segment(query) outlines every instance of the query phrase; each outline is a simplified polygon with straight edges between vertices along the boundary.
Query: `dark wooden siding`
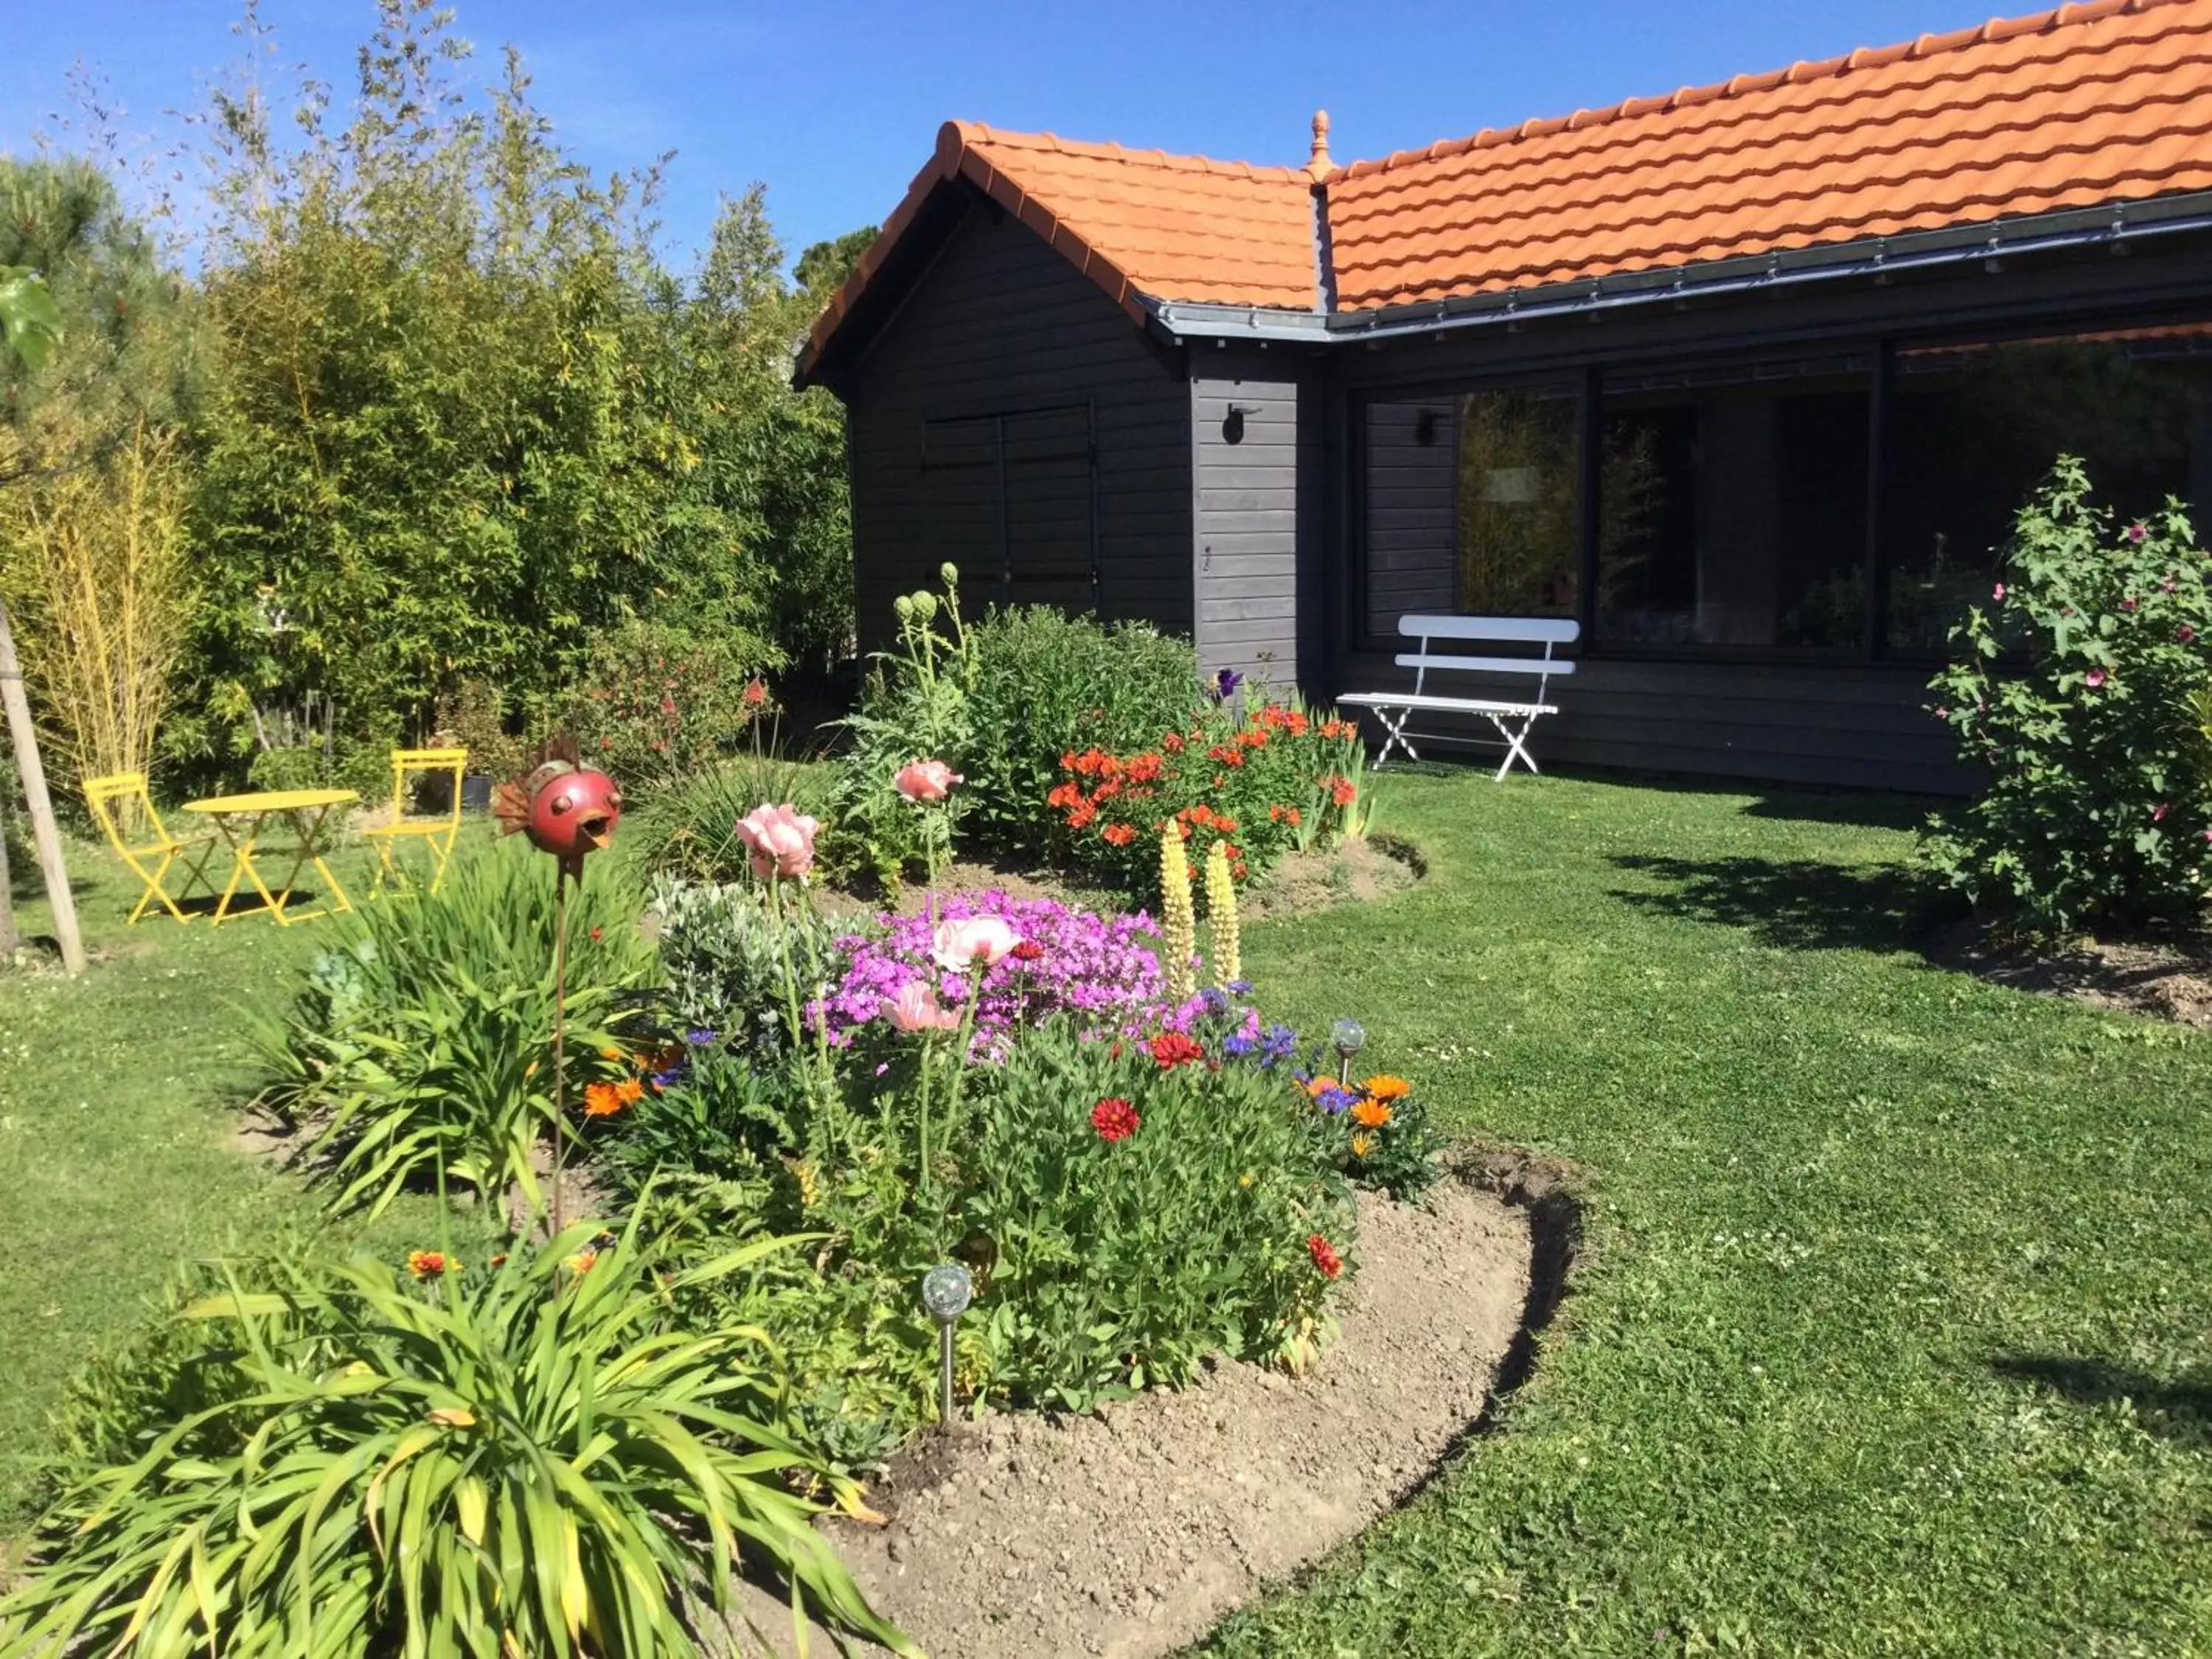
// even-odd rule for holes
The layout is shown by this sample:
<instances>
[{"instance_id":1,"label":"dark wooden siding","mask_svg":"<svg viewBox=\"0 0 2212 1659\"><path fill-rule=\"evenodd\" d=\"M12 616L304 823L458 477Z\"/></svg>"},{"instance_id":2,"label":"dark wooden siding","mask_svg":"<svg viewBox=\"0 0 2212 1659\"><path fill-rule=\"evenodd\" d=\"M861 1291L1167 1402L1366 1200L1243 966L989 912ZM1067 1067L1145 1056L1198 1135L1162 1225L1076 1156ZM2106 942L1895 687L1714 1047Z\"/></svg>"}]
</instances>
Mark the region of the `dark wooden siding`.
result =
<instances>
[{"instance_id":1,"label":"dark wooden siding","mask_svg":"<svg viewBox=\"0 0 2212 1659\"><path fill-rule=\"evenodd\" d=\"M949 556L963 568L963 598L975 612L992 600L1049 599L1077 609L1089 603L1084 560L1095 556L1097 608L1108 617L1140 617L1188 635L1193 625L1189 393L1177 355L1150 343L1127 315L1032 233L977 199L844 381L851 448L858 616L863 648L879 648L892 634L891 599L935 581L938 566ZM926 426L940 457L964 436L979 471L963 479L924 466ZM992 512L1001 495L1016 580L1011 589L1000 581ZM1079 410L1087 419L1092 453L1088 471L1066 455ZM991 416L1009 416L1004 465L981 450Z\"/></svg>"},{"instance_id":2,"label":"dark wooden siding","mask_svg":"<svg viewBox=\"0 0 2212 1659\"><path fill-rule=\"evenodd\" d=\"M1457 609L1456 438L1454 399L1442 398L1370 404L1364 411L1365 454L1362 491L1366 560L1364 609L1368 637L1391 638L1404 614L1449 613ZM1425 446L1418 439L1423 415L1430 416L1431 441Z\"/></svg>"},{"instance_id":3,"label":"dark wooden siding","mask_svg":"<svg viewBox=\"0 0 2212 1659\"><path fill-rule=\"evenodd\" d=\"M1202 667L1209 672L1225 667L1286 686L1297 677L1297 591L1299 387L1295 380L1215 375L1194 378L1191 383L1196 556L1196 638Z\"/></svg>"}]
</instances>

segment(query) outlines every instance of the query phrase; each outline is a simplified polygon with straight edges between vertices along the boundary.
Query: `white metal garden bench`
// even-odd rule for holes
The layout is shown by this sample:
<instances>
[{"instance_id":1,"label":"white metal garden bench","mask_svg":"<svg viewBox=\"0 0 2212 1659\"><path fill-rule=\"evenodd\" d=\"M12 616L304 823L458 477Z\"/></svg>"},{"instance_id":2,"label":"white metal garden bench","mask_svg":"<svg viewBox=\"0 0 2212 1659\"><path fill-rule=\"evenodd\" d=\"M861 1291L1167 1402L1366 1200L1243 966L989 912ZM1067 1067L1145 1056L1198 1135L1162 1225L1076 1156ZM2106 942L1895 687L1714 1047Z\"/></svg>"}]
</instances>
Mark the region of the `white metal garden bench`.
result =
<instances>
[{"instance_id":1,"label":"white metal garden bench","mask_svg":"<svg viewBox=\"0 0 2212 1659\"><path fill-rule=\"evenodd\" d=\"M1539 770L1526 748L1527 737L1536 719L1559 711L1544 699L1550 677L1573 673L1576 663L1555 655L1557 647L1577 640L1580 624L1573 620L1426 615L1408 615L1400 619L1399 634L1419 641L1419 650L1396 656L1396 665L1416 670L1413 690L1351 693L1337 699L1340 704L1371 708L1389 734L1373 764L1380 769L1394 749L1402 749L1408 759L1419 760L1404 725L1417 712L1471 714L1488 719L1507 749L1496 778L1502 781L1517 759L1533 773ZM1519 700L1440 695L1426 690L1426 676L1431 671L1534 679L1534 696ZM1542 656L1492 657L1436 654L1431 645L1434 641L1543 645ZM1468 743L1490 741L1434 732L1413 732L1426 741Z\"/></svg>"}]
</instances>

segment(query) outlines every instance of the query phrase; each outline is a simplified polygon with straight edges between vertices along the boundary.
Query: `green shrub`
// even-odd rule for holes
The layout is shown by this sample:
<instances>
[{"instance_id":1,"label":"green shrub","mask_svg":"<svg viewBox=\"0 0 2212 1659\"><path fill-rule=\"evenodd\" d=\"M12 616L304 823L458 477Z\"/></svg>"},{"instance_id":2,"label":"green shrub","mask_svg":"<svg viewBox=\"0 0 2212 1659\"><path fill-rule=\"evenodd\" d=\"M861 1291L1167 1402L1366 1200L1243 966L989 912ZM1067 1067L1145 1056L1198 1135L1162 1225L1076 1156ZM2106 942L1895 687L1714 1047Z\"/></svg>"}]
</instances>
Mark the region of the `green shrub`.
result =
<instances>
[{"instance_id":1,"label":"green shrub","mask_svg":"<svg viewBox=\"0 0 2212 1659\"><path fill-rule=\"evenodd\" d=\"M740 1547L773 1563L823 1617L909 1654L918 1651L871 1613L790 1482L827 1482L848 1504L858 1497L792 1440L782 1368L757 1326L688 1330L670 1318L675 1303L702 1286L749 1274L793 1240L763 1238L708 1261L682 1260L640 1237L635 1223L617 1239L586 1223L537 1249L517 1246L501 1266L410 1263L418 1284L373 1258L276 1269L264 1285L240 1282L185 1310L230 1333L201 1358L203 1406L165 1425L131 1459L96 1472L46 1516L46 1563L0 1607L10 1652L68 1651L82 1642L152 1656L203 1649L231 1656L417 1654L684 1655L702 1650L688 1614L702 1589L718 1610L732 1605L732 1561Z\"/></svg>"},{"instance_id":2,"label":"green shrub","mask_svg":"<svg viewBox=\"0 0 2212 1659\"><path fill-rule=\"evenodd\" d=\"M665 1024L680 1031L711 1030L724 1042L748 1054L776 1054L788 1045L795 996L800 1003L813 1000L843 966L833 946L834 931L806 906L771 907L765 885L753 881L710 885L659 878L653 883L650 900L662 970L661 1009Z\"/></svg>"},{"instance_id":3,"label":"green shrub","mask_svg":"<svg viewBox=\"0 0 2212 1659\"><path fill-rule=\"evenodd\" d=\"M1930 683L1966 765L1984 779L1972 803L1938 814L1923 842L1932 865L1979 905L2030 929L2064 931L2091 921L2131 922L2199 911L2212 864L2212 810L2198 769L2190 699L2212 679L2212 595L2207 592L2208 562L2179 505L2125 526L2094 501L2081 462L2063 456L2014 522L1989 604L1974 605L1951 633L1955 660Z\"/></svg>"},{"instance_id":4,"label":"green shrub","mask_svg":"<svg viewBox=\"0 0 2212 1659\"><path fill-rule=\"evenodd\" d=\"M957 758L966 778L968 823L983 841L1004 849L1041 854L1062 849L1060 823L1042 803L1060 778L1062 756L1094 748L1120 753L1142 749L1189 724L1201 701L1195 652L1189 640L1160 634L1148 623L1124 622L1109 625L1042 605L992 612L969 631L974 672L967 699L969 739Z\"/></svg>"},{"instance_id":5,"label":"green shrub","mask_svg":"<svg viewBox=\"0 0 2212 1659\"><path fill-rule=\"evenodd\" d=\"M978 1302L989 1346L989 1389L1017 1401L1061 1403L1075 1410L1153 1382L1185 1382L1209 1353L1299 1364L1323 1337L1328 1280L1311 1243L1316 1237L1348 1256L1352 1217L1342 1181L1323 1159L1308 1127L1312 1109L1283 1064L1224 1054L1215 1040L1164 1033L1151 1043L1083 1041L1064 1018L1024 1036L1004 1066L978 1074L980 1135L963 1161L962 1230L988 1238L991 1264Z\"/></svg>"},{"instance_id":6,"label":"green shrub","mask_svg":"<svg viewBox=\"0 0 2212 1659\"><path fill-rule=\"evenodd\" d=\"M441 895L370 906L349 921L339 943L317 957L289 1016L258 1033L268 1073L258 1102L307 1132L323 1174L341 1184L337 1203L381 1209L403 1187L442 1176L492 1193L516 1182L534 1205L539 1197L532 1152L554 1128L554 863L517 839L477 855L457 857ZM586 1083L611 1072L599 1052L638 1018L623 998L650 982L652 961L634 908L606 872L587 865L587 880L572 893L568 911L568 1089L572 1122Z\"/></svg>"},{"instance_id":7,"label":"green shrub","mask_svg":"<svg viewBox=\"0 0 2212 1659\"><path fill-rule=\"evenodd\" d=\"M737 629L702 637L661 623L634 619L594 640L582 668L580 683L562 709L562 722L574 733L586 763L601 767L641 796L665 788L735 755L768 700L759 674L781 664L781 654L757 637Z\"/></svg>"}]
</instances>

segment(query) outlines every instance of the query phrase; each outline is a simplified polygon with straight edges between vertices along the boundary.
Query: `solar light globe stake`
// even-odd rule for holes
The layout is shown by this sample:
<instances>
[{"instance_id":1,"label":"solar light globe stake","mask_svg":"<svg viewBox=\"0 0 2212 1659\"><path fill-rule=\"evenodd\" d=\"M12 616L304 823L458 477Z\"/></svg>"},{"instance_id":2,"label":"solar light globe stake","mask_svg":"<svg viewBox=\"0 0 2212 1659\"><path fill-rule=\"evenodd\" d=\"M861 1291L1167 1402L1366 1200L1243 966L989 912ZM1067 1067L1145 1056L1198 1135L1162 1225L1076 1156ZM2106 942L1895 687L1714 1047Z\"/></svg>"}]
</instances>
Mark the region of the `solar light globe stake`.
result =
<instances>
[{"instance_id":1,"label":"solar light globe stake","mask_svg":"<svg viewBox=\"0 0 2212 1659\"><path fill-rule=\"evenodd\" d=\"M1336 1019L1331 1028L1332 1042L1338 1055L1340 1063L1339 1082L1341 1086L1348 1086L1352 1060L1364 1045L1365 1036L1364 1027L1358 1021L1347 1017Z\"/></svg>"},{"instance_id":2,"label":"solar light globe stake","mask_svg":"<svg viewBox=\"0 0 2212 1659\"><path fill-rule=\"evenodd\" d=\"M950 1426L953 1418L954 1328L959 1317L972 1302L973 1285L967 1269L956 1263L945 1263L930 1268L921 1280L921 1298L924 1307L938 1325L939 1341L939 1389L940 1426Z\"/></svg>"}]
</instances>

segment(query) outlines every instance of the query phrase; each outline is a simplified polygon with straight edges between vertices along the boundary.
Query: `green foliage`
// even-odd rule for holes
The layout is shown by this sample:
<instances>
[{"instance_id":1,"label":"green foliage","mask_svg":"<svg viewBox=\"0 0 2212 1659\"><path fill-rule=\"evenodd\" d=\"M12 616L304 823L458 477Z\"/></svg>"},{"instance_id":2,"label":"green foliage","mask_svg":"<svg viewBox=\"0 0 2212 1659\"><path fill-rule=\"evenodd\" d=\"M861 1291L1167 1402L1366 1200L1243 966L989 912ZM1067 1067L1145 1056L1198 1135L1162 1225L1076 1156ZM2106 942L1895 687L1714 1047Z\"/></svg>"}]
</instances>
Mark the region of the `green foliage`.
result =
<instances>
[{"instance_id":1,"label":"green foliage","mask_svg":"<svg viewBox=\"0 0 2212 1659\"><path fill-rule=\"evenodd\" d=\"M91 1638L150 1656L203 1646L228 1654L694 1654L702 1648L687 1613L702 1589L718 1611L732 1607L733 1560L741 1547L771 1562L822 1616L908 1654L917 1650L872 1615L787 1482L830 1475L791 1438L781 1367L764 1331L742 1324L694 1331L670 1317L676 1302L697 1288L748 1274L794 1241L768 1237L708 1259L679 1259L640 1237L635 1220L618 1239L586 1223L536 1249L518 1245L497 1269L441 1258L417 1285L374 1257L274 1267L262 1285L236 1279L185 1314L224 1328L196 1363L201 1405L71 1491L46 1518L50 1559L0 1610L16 1653Z\"/></svg>"},{"instance_id":2,"label":"green foliage","mask_svg":"<svg viewBox=\"0 0 2212 1659\"><path fill-rule=\"evenodd\" d=\"M668 1024L682 1031L711 1030L714 1039L745 1054L777 1054L788 1046L787 969L802 997L812 998L842 970L842 960L833 946L834 930L805 906L772 906L766 888L757 881L702 885L660 878L653 884L648 908L655 918L663 981L660 1006Z\"/></svg>"},{"instance_id":3,"label":"green foliage","mask_svg":"<svg viewBox=\"0 0 2212 1659\"><path fill-rule=\"evenodd\" d=\"M1121 754L1143 748L1188 724L1200 704L1196 656L1191 642L1139 623L1102 623L1094 617L1037 606L992 611L969 630L974 671L966 702L969 731L966 748L954 757L966 777L967 825L985 842L1009 850L1036 854L1063 850L1056 823L1042 808L1046 794L1060 779L1061 756L1093 748Z\"/></svg>"},{"instance_id":4,"label":"green foliage","mask_svg":"<svg viewBox=\"0 0 2212 1659\"><path fill-rule=\"evenodd\" d=\"M62 316L47 288L37 272L21 267L0 265L0 343L22 368L34 371L42 367L62 337Z\"/></svg>"},{"instance_id":5,"label":"green foliage","mask_svg":"<svg viewBox=\"0 0 2212 1659\"><path fill-rule=\"evenodd\" d=\"M779 664L781 655L763 641L744 633L696 636L664 624L633 620L594 639L559 723L576 738L584 756L641 795L659 792L713 767L735 752L767 699L761 672Z\"/></svg>"},{"instance_id":6,"label":"green foliage","mask_svg":"<svg viewBox=\"0 0 2212 1659\"><path fill-rule=\"evenodd\" d=\"M926 590L899 597L893 605L900 635L896 648L875 655L859 709L840 724L850 735L850 747L839 759L833 800L840 829L851 842L854 857L894 887L914 863L941 862L968 805L965 787L955 787L947 799L922 808L900 796L893 781L902 767L916 760L949 761L969 750L971 732L968 698L977 665L972 635L962 621L958 603L957 568L948 562L940 570L945 598Z\"/></svg>"},{"instance_id":7,"label":"green foliage","mask_svg":"<svg viewBox=\"0 0 2212 1659\"><path fill-rule=\"evenodd\" d=\"M515 839L494 851L456 858L441 895L370 906L346 927L341 943L318 957L288 1019L265 1024L259 1036L266 1075L260 1103L307 1132L320 1170L340 1187L335 1202L381 1210L404 1188L449 1177L492 1194L515 1182L534 1207L541 1200L532 1155L548 1135L570 1133L586 1083L611 1072L599 1052L636 1019L624 997L647 984L652 967L633 904L606 878L587 878L568 903L567 1084L570 1122L556 1119L554 1058L554 863Z\"/></svg>"},{"instance_id":8,"label":"green foliage","mask_svg":"<svg viewBox=\"0 0 2212 1659\"><path fill-rule=\"evenodd\" d=\"M1305 1124L1310 1110L1283 1068L1244 1060L1160 1065L1144 1045L1081 1040L1059 1019L1025 1036L978 1089L988 1095L973 1151L963 1154L963 1226L989 1239L991 1265L978 1303L987 1327L992 1394L1080 1409L1147 1383L1186 1382L1208 1353L1302 1364L1325 1332L1324 1279L1307 1245L1316 1232L1349 1257L1352 1214L1340 1182L1316 1157ZM1115 1140L1092 1115L1103 1101L1122 1103L1135 1114L1133 1131Z\"/></svg>"},{"instance_id":9,"label":"green foliage","mask_svg":"<svg viewBox=\"0 0 2212 1659\"><path fill-rule=\"evenodd\" d=\"M1930 683L1966 764L1985 780L1971 804L1938 814L1924 842L1931 863L1978 904L2027 928L2063 931L2092 921L2122 923L2197 914L2212 871L2212 797L2199 766L2190 700L2212 680L2212 604L2207 562L2179 504L2128 526L2092 500L2090 483L2079 460L2063 456L2014 522L1990 604L1972 606L1951 632L1955 660Z\"/></svg>"}]
</instances>

